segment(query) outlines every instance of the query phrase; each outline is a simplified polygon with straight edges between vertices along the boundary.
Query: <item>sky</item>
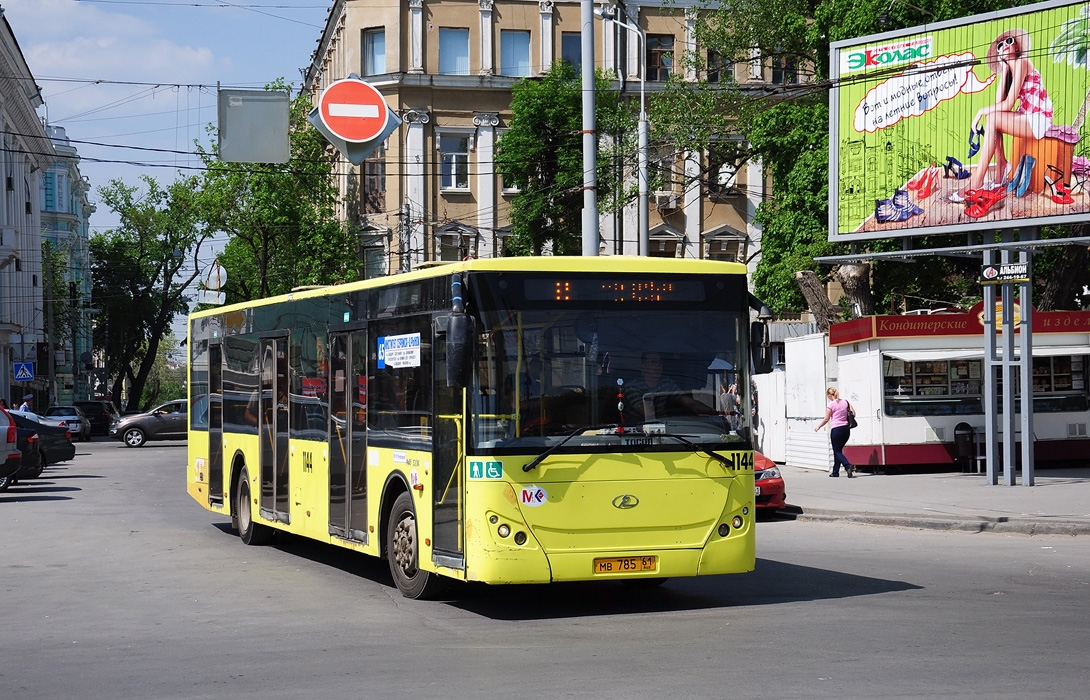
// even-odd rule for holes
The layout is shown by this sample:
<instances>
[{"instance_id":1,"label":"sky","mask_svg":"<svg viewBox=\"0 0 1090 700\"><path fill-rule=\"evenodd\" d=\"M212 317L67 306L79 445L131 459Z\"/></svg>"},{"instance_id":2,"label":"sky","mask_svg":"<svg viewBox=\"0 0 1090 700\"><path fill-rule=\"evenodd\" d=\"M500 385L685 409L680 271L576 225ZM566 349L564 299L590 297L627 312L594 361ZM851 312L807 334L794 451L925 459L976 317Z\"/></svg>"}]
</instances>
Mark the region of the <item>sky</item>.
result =
<instances>
[{"instance_id":1,"label":"sky","mask_svg":"<svg viewBox=\"0 0 1090 700\"><path fill-rule=\"evenodd\" d=\"M90 199L98 208L91 218L92 234L117 226L119 219L99 200L98 189L116 178L129 186L141 186L141 176L150 175L166 186L180 175L198 173L201 163L192 144L197 138L207 147L211 145L205 126L217 120L217 86L259 89L281 77L293 87L293 97L303 81L300 70L309 64L333 0L0 0L5 15L46 103L38 112L50 125L62 127L81 157L80 172L91 181Z\"/></svg>"},{"instance_id":2,"label":"sky","mask_svg":"<svg viewBox=\"0 0 1090 700\"><path fill-rule=\"evenodd\" d=\"M192 144L196 138L208 149L212 144L205 128L217 120L217 87L259 89L281 78L293 87L293 98L303 82L300 70L309 64L333 0L0 0L1 7L44 99L38 115L50 125L62 127L81 158L80 173L90 181L89 199L97 207L90 220L91 235L117 227L120 218L99 200L98 189L115 179L145 191L141 176L149 175L165 186L181 176L197 173L202 165ZM214 239L203 247L198 264L203 271L227 241ZM185 338L185 316L179 316L171 327L176 339Z\"/></svg>"}]
</instances>

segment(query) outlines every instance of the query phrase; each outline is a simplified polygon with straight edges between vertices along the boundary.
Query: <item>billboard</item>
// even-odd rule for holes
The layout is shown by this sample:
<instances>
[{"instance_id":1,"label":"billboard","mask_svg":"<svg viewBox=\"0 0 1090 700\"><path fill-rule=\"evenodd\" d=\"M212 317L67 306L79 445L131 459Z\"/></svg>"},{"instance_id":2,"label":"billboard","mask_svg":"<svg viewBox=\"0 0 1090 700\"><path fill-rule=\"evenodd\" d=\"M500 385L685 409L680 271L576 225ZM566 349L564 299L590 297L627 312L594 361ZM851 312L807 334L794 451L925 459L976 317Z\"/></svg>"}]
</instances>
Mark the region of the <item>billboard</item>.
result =
<instances>
[{"instance_id":1,"label":"billboard","mask_svg":"<svg viewBox=\"0 0 1090 700\"><path fill-rule=\"evenodd\" d=\"M849 241L1081 222L1090 211L1090 127L1085 120L1090 94L1090 2L1067 1L1043 3L832 44L831 48L830 155L830 241Z\"/></svg>"}]
</instances>

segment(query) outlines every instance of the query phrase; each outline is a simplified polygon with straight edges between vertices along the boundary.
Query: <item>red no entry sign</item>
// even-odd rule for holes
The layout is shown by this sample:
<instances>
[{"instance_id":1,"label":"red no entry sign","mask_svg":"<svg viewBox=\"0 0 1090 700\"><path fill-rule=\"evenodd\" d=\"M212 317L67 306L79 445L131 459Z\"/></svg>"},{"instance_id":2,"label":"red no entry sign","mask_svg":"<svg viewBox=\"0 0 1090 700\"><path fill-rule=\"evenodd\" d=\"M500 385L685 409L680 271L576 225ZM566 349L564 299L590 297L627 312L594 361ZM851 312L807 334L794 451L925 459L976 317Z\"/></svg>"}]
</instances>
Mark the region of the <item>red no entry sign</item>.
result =
<instances>
[{"instance_id":1,"label":"red no entry sign","mask_svg":"<svg viewBox=\"0 0 1090 700\"><path fill-rule=\"evenodd\" d=\"M387 125L389 108L382 94L374 87L353 77L333 82L323 92L319 100L319 115L325 126L336 136L349 142L364 142L375 138L382 134Z\"/></svg>"}]
</instances>

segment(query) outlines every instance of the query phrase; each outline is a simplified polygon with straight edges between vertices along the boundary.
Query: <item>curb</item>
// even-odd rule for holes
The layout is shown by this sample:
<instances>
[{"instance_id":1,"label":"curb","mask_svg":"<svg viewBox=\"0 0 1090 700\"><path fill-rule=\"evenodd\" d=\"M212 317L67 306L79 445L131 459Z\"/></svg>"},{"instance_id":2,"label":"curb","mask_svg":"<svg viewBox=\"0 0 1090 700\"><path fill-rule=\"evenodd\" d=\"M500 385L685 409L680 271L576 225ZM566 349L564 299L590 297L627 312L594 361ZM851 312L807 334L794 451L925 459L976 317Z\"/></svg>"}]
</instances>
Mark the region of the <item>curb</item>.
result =
<instances>
[{"instance_id":1,"label":"curb","mask_svg":"<svg viewBox=\"0 0 1090 700\"><path fill-rule=\"evenodd\" d=\"M777 516L796 520L818 522L839 522L918 529L970 532L988 532L1033 535L1090 535L1090 521L1016 519L1008 518L938 517L910 514L884 514L847 512L816 509L807 509L789 504L787 507L776 511Z\"/></svg>"}]
</instances>

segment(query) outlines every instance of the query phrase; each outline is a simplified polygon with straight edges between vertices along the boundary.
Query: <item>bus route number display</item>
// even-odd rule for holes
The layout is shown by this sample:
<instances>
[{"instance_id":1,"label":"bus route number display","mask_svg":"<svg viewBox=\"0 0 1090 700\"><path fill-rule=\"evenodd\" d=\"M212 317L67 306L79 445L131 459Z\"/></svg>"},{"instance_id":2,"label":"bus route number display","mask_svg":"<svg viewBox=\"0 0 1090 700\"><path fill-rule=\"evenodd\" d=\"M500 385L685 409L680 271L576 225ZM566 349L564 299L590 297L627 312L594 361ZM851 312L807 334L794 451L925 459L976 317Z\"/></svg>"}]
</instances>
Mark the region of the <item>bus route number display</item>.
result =
<instances>
[{"instance_id":1,"label":"bus route number display","mask_svg":"<svg viewBox=\"0 0 1090 700\"><path fill-rule=\"evenodd\" d=\"M547 279L537 278L526 280L524 290L526 299L534 301L575 302L607 302L640 304L666 302L699 302L705 299L704 281L695 280L636 278L624 280L616 279L580 279L566 278Z\"/></svg>"}]
</instances>

